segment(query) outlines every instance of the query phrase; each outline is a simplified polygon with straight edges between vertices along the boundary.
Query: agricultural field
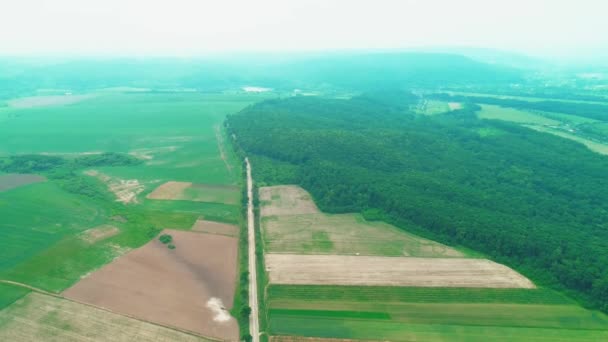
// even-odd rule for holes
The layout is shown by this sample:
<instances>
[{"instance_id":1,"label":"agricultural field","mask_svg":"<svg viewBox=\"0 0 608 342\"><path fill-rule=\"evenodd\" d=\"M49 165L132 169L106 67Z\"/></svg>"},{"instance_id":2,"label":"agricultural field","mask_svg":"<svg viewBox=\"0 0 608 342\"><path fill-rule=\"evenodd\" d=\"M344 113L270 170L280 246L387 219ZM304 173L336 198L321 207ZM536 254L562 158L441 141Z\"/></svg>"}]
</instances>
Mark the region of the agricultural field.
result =
<instances>
[{"instance_id":1,"label":"agricultural field","mask_svg":"<svg viewBox=\"0 0 608 342\"><path fill-rule=\"evenodd\" d=\"M237 277L237 238L218 235L165 229L160 236L171 236L171 241L167 243L157 239L136 250L132 251L84 278L62 294L67 298L100 307L107 308L115 312L211 337L227 340L235 340L239 337L237 322L227 311L232 307Z\"/></svg>"},{"instance_id":2,"label":"agricultural field","mask_svg":"<svg viewBox=\"0 0 608 342\"><path fill-rule=\"evenodd\" d=\"M435 287L513 288L535 288L534 284L524 277L506 266L484 259L452 258L379 257L361 256L313 255L266 254L265 258L270 284L331 285L346 285Z\"/></svg>"},{"instance_id":3,"label":"agricultural field","mask_svg":"<svg viewBox=\"0 0 608 342\"><path fill-rule=\"evenodd\" d=\"M225 235L234 237L238 236L239 231L238 227L234 225L205 220L198 219L193 226L192 229L193 232L200 232L212 234Z\"/></svg>"},{"instance_id":4,"label":"agricultural field","mask_svg":"<svg viewBox=\"0 0 608 342\"><path fill-rule=\"evenodd\" d=\"M391 225L381 222L366 221L360 214L326 214L319 211L311 197L304 189L296 186L275 186L260 188L261 211L261 219L265 249L266 253L315 254L363 255L380 256L450 257L464 257L464 253L456 249L410 234Z\"/></svg>"},{"instance_id":5,"label":"agricultural field","mask_svg":"<svg viewBox=\"0 0 608 342\"><path fill-rule=\"evenodd\" d=\"M35 183L42 182L46 180L46 178L37 175L19 174L11 174L1 175L0 173L0 192L9 190L15 188Z\"/></svg>"},{"instance_id":6,"label":"agricultural field","mask_svg":"<svg viewBox=\"0 0 608 342\"><path fill-rule=\"evenodd\" d=\"M507 121L523 124L530 124L546 126L557 126L562 122L536 114L527 111L510 108L507 108L494 105L480 105L483 109L478 112L478 117L482 119L491 119Z\"/></svg>"},{"instance_id":7,"label":"agricultural field","mask_svg":"<svg viewBox=\"0 0 608 342\"><path fill-rule=\"evenodd\" d=\"M528 341L596 341L608 338L608 316L599 312L585 309L568 297L552 290L536 286L524 276L505 266L406 232L386 223L365 221L359 214L327 214L320 212L306 191L295 186L260 187L261 227L266 275L268 282L264 297L266 308L264 317L270 336L268 341L350 341L354 340L377 341L487 341L489 337L497 341L523 340Z\"/></svg>"},{"instance_id":8,"label":"agricultural field","mask_svg":"<svg viewBox=\"0 0 608 342\"><path fill-rule=\"evenodd\" d=\"M238 186L213 185L195 184L187 182L175 182L171 181L163 184L158 187L151 192L145 198L157 200L180 200L202 202L207 202L220 203L232 205L238 204L240 199L240 194Z\"/></svg>"},{"instance_id":9,"label":"agricultural field","mask_svg":"<svg viewBox=\"0 0 608 342\"><path fill-rule=\"evenodd\" d=\"M583 144L590 150L600 154L608 155L608 133L605 129L605 123L597 120L574 115L559 113L537 112L491 105L480 105L483 109L477 113L478 117L484 119L490 119L508 121L513 122L538 131L551 134ZM588 134L591 131L593 135Z\"/></svg>"},{"instance_id":10,"label":"agricultural field","mask_svg":"<svg viewBox=\"0 0 608 342\"><path fill-rule=\"evenodd\" d=\"M197 336L158 325L138 320L98 308L59 298L38 293L30 293L0 312L0 340L7 341L38 341L63 342L96 341L148 341L152 342L195 341L203 342L207 340Z\"/></svg>"},{"instance_id":11,"label":"agricultural field","mask_svg":"<svg viewBox=\"0 0 608 342\"><path fill-rule=\"evenodd\" d=\"M0 116L0 275L0 315L28 294L27 290L5 284L1 281L17 282L59 295L95 275L146 246L168 227L176 238L196 227L200 217L208 221L200 231L215 234L191 233L197 236L210 236L210 247L195 237L192 241L208 247L195 253L186 241L174 250L165 249L161 251L192 259L204 254L202 260L192 263L193 267L211 267L207 263L221 262L214 274L204 276L204 281L197 285L188 285L191 292L215 294L214 289L221 288L221 292L203 303L190 301L194 318L210 321L204 329L191 318L183 320L185 313L173 315L178 322L166 322L167 326L182 326L196 335L225 336L235 339L239 332L236 321L230 317L229 327L213 330L213 312L224 314L233 304L237 278L236 253L240 210L241 161L237 160L222 124L226 115L270 95L177 93L149 93L109 90L82 96L48 96L11 100ZM179 277L203 277L182 263L164 260L168 263L166 292L148 291L133 300L152 303L166 303L175 291L177 284L188 284ZM169 182L190 183L179 200L159 200L146 198L157 188ZM2 167L10 167L11 160L18 160L21 166L37 168L34 172L5 171ZM106 288L100 298L114 298L116 287ZM164 257L154 252L147 252L160 263ZM228 224L224 236L217 234L224 223ZM152 311L151 320L167 314ZM52 330L51 324L40 328L46 333ZM216 239L229 239L229 244L219 243ZM138 273L129 269L118 274ZM0 325L0 336L4 333L4 326ZM57 340L69 335L61 333ZM178 336L166 340L181 340ZM137 262L126 265L136 267Z\"/></svg>"},{"instance_id":12,"label":"agricultural field","mask_svg":"<svg viewBox=\"0 0 608 342\"><path fill-rule=\"evenodd\" d=\"M281 336L278 340L290 341L286 336L304 336L318 338L406 341L416 340L433 341L485 341L492 335L492 340L505 341L515 340L536 341L593 341L604 340L608 335L608 316L596 311L586 310L570 299L559 293L545 289L443 288L351 286L271 285L268 290L268 319L272 335Z\"/></svg>"}]
</instances>

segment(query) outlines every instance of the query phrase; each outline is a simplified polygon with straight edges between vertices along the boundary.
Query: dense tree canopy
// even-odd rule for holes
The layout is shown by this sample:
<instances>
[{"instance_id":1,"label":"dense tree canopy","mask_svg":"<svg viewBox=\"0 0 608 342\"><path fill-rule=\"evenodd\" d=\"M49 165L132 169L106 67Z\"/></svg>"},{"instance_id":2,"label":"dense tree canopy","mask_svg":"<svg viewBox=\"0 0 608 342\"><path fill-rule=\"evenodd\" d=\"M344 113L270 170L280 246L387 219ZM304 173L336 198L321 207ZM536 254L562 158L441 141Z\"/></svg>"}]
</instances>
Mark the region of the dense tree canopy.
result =
<instances>
[{"instance_id":1,"label":"dense tree canopy","mask_svg":"<svg viewBox=\"0 0 608 342\"><path fill-rule=\"evenodd\" d=\"M300 97L268 101L249 107L227 119L226 126L235 134L237 146L251 157L256 181L270 184L297 183L309 190L322 209L331 212L361 211L369 218L385 220L443 242L469 247L516 268L537 281L567 290L588 302L608 312L608 182L604 181L608 170L608 158L590 152L583 145L504 122L477 120L474 106L435 117L416 116L408 111L408 104L416 99L409 94L391 94L380 96L372 94L348 100L338 100Z\"/></svg>"}]
</instances>

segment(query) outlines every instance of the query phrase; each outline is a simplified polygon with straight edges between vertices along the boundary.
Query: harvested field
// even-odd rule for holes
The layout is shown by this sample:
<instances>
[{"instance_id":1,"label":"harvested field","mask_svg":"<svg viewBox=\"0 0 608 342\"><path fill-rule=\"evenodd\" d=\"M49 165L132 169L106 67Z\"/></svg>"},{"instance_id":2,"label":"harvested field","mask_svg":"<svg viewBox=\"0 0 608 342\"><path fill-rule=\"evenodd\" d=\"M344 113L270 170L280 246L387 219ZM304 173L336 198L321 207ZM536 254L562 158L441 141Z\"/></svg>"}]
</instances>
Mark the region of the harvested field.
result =
<instances>
[{"instance_id":1,"label":"harvested field","mask_svg":"<svg viewBox=\"0 0 608 342\"><path fill-rule=\"evenodd\" d=\"M41 176L30 174L7 174L5 175L0 175L0 192L5 191L22 186L30 184L35 183L46 181L46 178Z\"/></svg>"},{"instance_id":2,"label":"harvested field","mask_svg":"<svg viewBox=\"0 0 608 342\"><path fill-rule=\"evenodd\" d=\"M119 228L111 225L103 225L93 228L89 229L83 232L80 236L82 240L89 244L93 244L116 235L120 232Z\"/></svg>"},{"instance_id":3,"label":"harvested field","mask_svg":"<svg viewBox=\"0 0 608 342\"><path fill-rule=\"evenodd\" d=\"M262 187L259 190L259 196L261 203L261 216L279 216L284 215L307 214L318 213L320 212L309 193L300 187L295 185L280 185L282 186Z\"/></svg>"},{"instance_id":4,"label":"harvested field","mask_svg":"<svg viewBox=\"0 0 608 342\"><path fill-rule=\"evenodd\" d=\"M192 231L199 232L237 237L239 232L239 228L234 225L217 222L198 219L192 227Z\"/></svg>"},{"instance_id":5,"label":"harvested field","mask_svg":"<svg viewBox=\"0 0 608 342\"><path fill-rule=\"evenodd\" d=\"M534 284L526 278L506 266L484 259L446 258L381 257L358 256L317 255L268 254L265 257L266 267L269 272L270 283L278 284L323 285L364 285L387 286L444 287L514 288L535 288Z\"/></svg>"},{"instance_id":6,"label":"harvested field","mask_svg":"<svg viewBox=\"0 0 608 342\"><path fill-rule=\"evenodd\" d=\"M154 191L147 195L147 199L162 200L180 200L200 202L210 202L228 204L234 205L239 203L240 197L239 188L235 186L221 185L215 185L195 184L187 182L181 182L169 181L157 187Z\"/></svg>"},{"instance_id":7,"label":"harvested field","mask_svg":"<svg viewBox=\"0 0 608 342\"><path fill-rule=\"evenodd\" d=\"M237 275L237 239L224 236L173 230L165 230L160 234L171 234L176 249L169 249L156 238L146 245L123 256L84 279L64 292L65 297L149 321L175 327L207 336L232 341L238 339L239 334L237 321L229 315L228 310L232 307Z\"/></svg>"},{"instance_id":8,"label":"harvested field","mask_svg":"<svg viewBox=\"0 0 608 342\"><path fill-rule=\"evenodd\" d=\"M170 200L175 200L180 198L185 190L193 184L189 182L180 182L170 181L163 184L158 187L152 192L145 197L149 199Z\"/></svg>"},{"instance_id":9,"label":"harvested field","mask_svg":"<svg viewBox=\"0 0 608 342\"><path fill-rule=\"evenodd\" d=\"M63 299L37 293L30 293L0 312L0 341L39 341L62 342L99 341L124 342L137 341L147 342L202 341L208 341L199 337L164 327L130 318L82 304Z\"/></svg>"},{"instance_id":10,"label":"harvested field","mask_svg":"<svg viewBox=\"0 0 608 342\"><path fill-rule=\"evenodd\" d=\"M334 215L318 213L310 214L263 217L262 222L263 236L265 244L265 250L270 253L307 254L375 255L382 256L450 257L464 257L463 253L445 245L410 234L391 225L381 222L367 222L360 214L340 214Z\"/></svg>"},{"instance_id":11,"label":"harvested field","mask_svg":"<svg viewBox=\"0 0 608 342\"><path fill-rule=\"evenodd\" d=\"M32 108L39 107L56 106L72 104L86 100L95 97L92 95L60 95L56 96L38 96L28 97L12 100L8 102L8 106L15 108Z\"/></svg>"}]
</instances>

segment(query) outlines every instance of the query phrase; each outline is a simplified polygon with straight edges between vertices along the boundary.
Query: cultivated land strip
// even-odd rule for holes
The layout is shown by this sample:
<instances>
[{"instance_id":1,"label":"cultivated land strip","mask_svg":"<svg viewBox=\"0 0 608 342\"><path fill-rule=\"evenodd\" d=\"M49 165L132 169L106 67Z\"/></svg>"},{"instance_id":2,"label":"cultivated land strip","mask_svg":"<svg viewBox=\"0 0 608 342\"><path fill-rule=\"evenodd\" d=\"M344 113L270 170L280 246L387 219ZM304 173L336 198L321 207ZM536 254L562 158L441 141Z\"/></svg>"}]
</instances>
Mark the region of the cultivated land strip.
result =
<instances>
[{"instance_id":1,"label":"cultivated land strip","mask_svg":"<svg viewBox=\"0 0 608 342\"><path fill-rule=\"evenodd\" d=\"M204 341L220 341L222 340L207 336L203 336L199 333L186 329L179 328L174 326L167 325L157 322L155 322L131 315L119 312L100 306L89 303L66 297L56 293L46 291L39 288L22 283L8 280L0 279L0 283L7 284L31 290L42 295L53 297L59 300L62 300L94 309L100 310L114 315L124 317L124 318L164 328L199 338L204 339Z\"/></svg>"},{"instance_id":2,"label":"cultivated land strip","mask_svg":"<svg viewBox=\"0 0 608 342\"><path fill-rule=\"evenodd\" d=\"M265 259L270 278L270 282L274 284L325 285L346 285L407 286L434 287L466 287L489 288L535 288L534 284L526 278L506 266L484 259L448 258L383 257L359 256L323 255L266 254Z\"/></svg>"},{"instance_id":3,"label":"cultivated land strip","mask_svg":"<svg viewBox=\"0 0 608 342\"><path fill-rule=\"evenodd\" d=\"M248 198L247 211L248 233L249 280L249 305L251 309L250 318L250 333L253 342L259 342L259 323L257 281L257 276L255 242L254 217L253 208L253 188L251 172L251 166L248 158L246 158L247 184L247 194Z\"/></svg>"}]
</instances>

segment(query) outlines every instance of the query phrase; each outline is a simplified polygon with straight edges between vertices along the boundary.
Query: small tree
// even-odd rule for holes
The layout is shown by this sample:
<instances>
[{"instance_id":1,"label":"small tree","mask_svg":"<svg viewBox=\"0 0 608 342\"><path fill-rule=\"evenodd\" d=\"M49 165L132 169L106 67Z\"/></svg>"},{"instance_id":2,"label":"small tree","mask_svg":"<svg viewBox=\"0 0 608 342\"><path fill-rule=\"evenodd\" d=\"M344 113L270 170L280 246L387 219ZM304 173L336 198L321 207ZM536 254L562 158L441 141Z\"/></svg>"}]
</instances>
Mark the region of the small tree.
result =
<instances>
[{"instance_id":1,"label":"small tree","mask_svg":"<svg viewBox=\"0 0 608 342\"><path fill-rule=\"evenodd\" d=\"M167 234L164 234L160 236L159 239L163 244L168 244L173 241L173 239L171 235Z\"/></svg>"}]
</instances>

